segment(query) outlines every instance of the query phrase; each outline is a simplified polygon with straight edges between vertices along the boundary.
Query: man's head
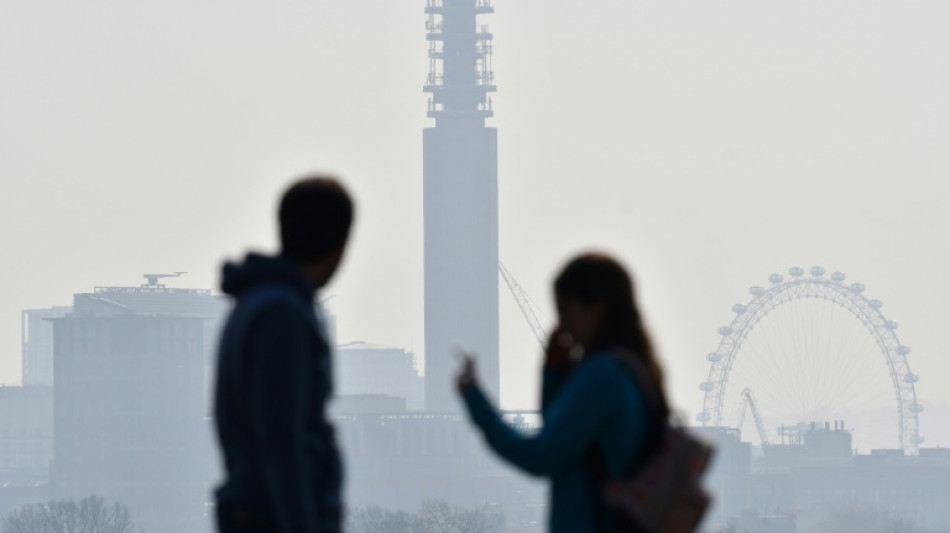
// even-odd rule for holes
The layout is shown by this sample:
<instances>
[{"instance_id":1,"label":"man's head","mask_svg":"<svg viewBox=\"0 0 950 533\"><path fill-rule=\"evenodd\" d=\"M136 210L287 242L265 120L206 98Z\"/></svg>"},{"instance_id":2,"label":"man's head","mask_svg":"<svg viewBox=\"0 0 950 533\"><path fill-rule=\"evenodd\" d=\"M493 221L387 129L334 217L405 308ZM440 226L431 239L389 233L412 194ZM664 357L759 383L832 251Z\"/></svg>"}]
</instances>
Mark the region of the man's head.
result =
<instances>
[{"instance_id":1,"label":"man's head","mask_svg":"<svg viewBox=\"0 0 950 533\"><path fill-rule=\"evenodd\" d=\"M311 273L312 281L317 288L326 283L333 274L342 256L354 216L354 207L350 196L335 178L320 175L303 178L291 185L281 199L278 216L280 228L281 254Z\"/></svg>"}]
</instances>

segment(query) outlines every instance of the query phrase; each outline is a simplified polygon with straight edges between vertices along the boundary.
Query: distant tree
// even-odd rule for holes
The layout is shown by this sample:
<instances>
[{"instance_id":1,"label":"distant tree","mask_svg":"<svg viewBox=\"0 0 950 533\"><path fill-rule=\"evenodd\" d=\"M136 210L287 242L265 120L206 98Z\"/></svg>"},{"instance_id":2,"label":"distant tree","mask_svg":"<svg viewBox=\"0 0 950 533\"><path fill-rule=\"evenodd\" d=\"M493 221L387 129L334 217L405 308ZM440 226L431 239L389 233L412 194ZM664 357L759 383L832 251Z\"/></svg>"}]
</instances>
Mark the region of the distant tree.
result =
<instances>
[{"instance_id":1,"label":"distant tree","mask_svg":"<svg viewBox=\"0 0 950 533\"><path fill-rule=\"evenodd\" d=\"M456 533L457 524L454 509L444 502L431 501L427 501L422 504L420 514L420 518L422 529L425 533Z\"/></svg>"},{"instance_id":2,"label":"distant tree","mask_svg":"<svg viewBox=\"0 0 950 533\"><path fill-rule=\"evenodd\" d=\"M487 506L481 508L463 511L459 517L459 532L482 533L500 533L505 531L505 516L501 511L492 509Z\"/></svg>"},{"instance_id":3,"label":"distant tree","mask_svg":"<svg viewBox=\"0 0 950 533\"><path fill-rule=\"evenodd\" d=\"M347 520L348 524L347 530L351 533L416 533L421 531L419 516L403 511L391 511L375 506L355 508L348 516Z\"/></svg>"},{"instance_id":4,"label":"distant tree","mask_svg":"<svg viewBox=\"0 0 950 533\"><path fill-rule=\"evenodd\" d=\"M504 531L505 520L503 513L489 506L466 509L451 506L445 502L427 501L422 504L419 513L408 513L404 511L392 511L373 506L354 509L349 515L347 521L347 531L351 533L499 533Z\"/></svg>"},{"instance_id":5,"label":"distant tree","mask_svg":"<svg viewBox=\"0 0 950 533\"><path fill-rule=\"evenodd\" d=\"M70 500L60 500L37 504L26 505L14 510L2 521L2 533L132 533L136 530L129 509L122 504L116 503L109 506L101 496L89 496L77 502Z\"/></svg>"}]
</instances>

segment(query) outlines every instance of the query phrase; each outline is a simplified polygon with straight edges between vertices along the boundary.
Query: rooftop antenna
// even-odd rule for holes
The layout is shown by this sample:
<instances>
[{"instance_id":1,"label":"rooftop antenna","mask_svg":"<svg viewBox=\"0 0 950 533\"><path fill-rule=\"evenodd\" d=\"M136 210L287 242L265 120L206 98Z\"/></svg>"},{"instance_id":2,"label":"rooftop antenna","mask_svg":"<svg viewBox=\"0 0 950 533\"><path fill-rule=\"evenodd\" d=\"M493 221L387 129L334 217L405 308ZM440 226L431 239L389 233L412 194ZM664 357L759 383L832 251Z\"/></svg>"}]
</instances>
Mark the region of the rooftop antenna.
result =
<instances>
[{"instance_id":1,"label":"rooftop antenna","mask_svg":"<svg viewBox=\"0 0 950 533\"><path fill-rule=\"evenodd\" d=\"M147 281L147 283L142 285L142 288L165 288L165 285L158 283L158 280L164 278L179 277L183 274L187 274L187 272L176 272L169 274L143 274L143 276Z\"/></svg>"}]
</instances>

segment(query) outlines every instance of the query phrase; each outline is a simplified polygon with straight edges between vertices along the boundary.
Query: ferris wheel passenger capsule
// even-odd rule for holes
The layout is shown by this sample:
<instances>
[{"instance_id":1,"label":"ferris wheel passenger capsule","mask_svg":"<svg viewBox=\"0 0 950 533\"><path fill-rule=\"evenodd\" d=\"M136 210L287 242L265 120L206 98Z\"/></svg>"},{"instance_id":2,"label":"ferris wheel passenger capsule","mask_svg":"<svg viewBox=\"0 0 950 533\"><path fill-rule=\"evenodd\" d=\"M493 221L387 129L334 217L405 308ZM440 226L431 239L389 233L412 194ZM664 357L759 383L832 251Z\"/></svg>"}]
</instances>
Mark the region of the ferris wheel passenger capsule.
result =
<instances>
[{"instance_id":1,"label":"ferris wheel passenger capsule","mask_svg":"<svg viewBox=\"0 0 950 533\"><path fill-rule=\"evenodd\" d=\"M917 383L919 380L919 376L911 373L912 374L907 374L904 378L905 381L909 383Z\"/></svg>"},{"instance_id":2,"label":"ferris wheel passenger capsule","mask_svg":"<svg viewBox=\"0 0 950 533\"><path fill-rule=\"evenodd\" d=\"M730 327L726 326L722 326L716 331L720 334L718 335L726 336L730 335L733 333L733 329Z\"/></svg>"},{"instance_id":3,"label":"ferris wheel passenger capsule","mask_svg":"<svg viewBox=\"0 0 950 533\"><path fill-rule=\"evenodd\" d=\"M715 386L715 384L711 382L707 381L706 381L699 383L699 387L701 391L708 392L714 390Z\"/></svg>"},{"instance_id":4,"label":"ferris wheel passenger capsule","mask_svg":"<svg viewBox=\"0 0 950 533\"><path fill-rule=\"evenodd\" d=\"M732 311L737 314L741 314L745 312L746 310L746 305L737 303L732 306Z\"/></svg>"},{"instance_id":5,"label":"ferris wheel passenger capsule","mask_svg":"<svg viewBox=\"0 0 950 533\"><path fill-rule=\"evenodd\" d=\"M709 361L714 363L720 361L722 358L721 354L720 354L716 352L711 352L707 354L706 359Z\"/></svg>"},{"instance_id":6,"label":"ferris wheel passenger capsule","mask_svg":"<svg viewBox=\"0 0 950 533\"><path fill-rule=\"evenodd\" d=\"M878 299L874 299L869 302L869 305L874 309L879 309L883 306L883 302Z\"/></svg>"},{"instance_id":7,"label":"ferris wheel passenger capsule","mask_svg":"<svg viewBox=\"0 0 950 533\"><path fill-rule=\"evenodd\" d=\"M911 351L910 347L903 345L902 345L897 348L897 353L900 355L904 356L908 355Z\"/></svg>"},{"instance_id":8,"label":"ferris wheel passenger capsule","mask_svg":"<svg viewBox=\"0 0 950 533\"><path fill-rule=\"evenodd\" d=\"M893 320L887 320L885 323L885 328L889 330L895 330L899 327L899 323Z\"/></svg>"},{"instance_id":9,"label":"ferris wheel passenger capsule","mask_svg":"<svg viewBox=\"0 0 950 533\"><path fill-rule=\"evenodd\" d=\"M914 402L909 407L910 411L914 413L918 413L918 414L924 411L924 406L918 403Z\"/></svg>"},{"instance_id":10,"label":"ferris wheel passenger capsule","mask_svg":"<svg viewBox=\"0 0 950 533\"><path fill-rule=\"evenodd\" d=\"M838 282L842 282L846 279L846 275L844 273L840 272L835 272L831 274L831 277L832 281Z\"/></svg>"},{"instance_id":11,"label":"ferris wheel passenger capsule","mask_svg":"<svg viewBox=\"0 0 950 533\"><path fill-rule=\"evenodd\" d=\"M912 437L912 441L917 445L922 444L925 440L924 436L917 434Z\"/></svg>"},{"instance_id":12,"label":"ferris wheel passenger capsule","mask_svg":"<svg viewBox=\"0 0 950 533\"><path fill-rule=\"evenodd\" d=\"M711 415L708 412L704 411L699 413L696 416L696 420L701 423L705 423L709 421L711 419Z\"/></svg>"},{"instance_id":13,"label":"ferris wheel passenger capsule","mask_svg":"<svg viewBox=\"0 0 950 533\"><path fill-rule=\"evenodd\" d=\"M850 286L850 290L855 293L859 294L865 291L866 288L864 284L859 283L855 283Z\"/></svg>"},{"instance_id":14,"label":"ferris wheel passenger capsule","mask_svg":"<svg viewBox=\"0 0 950 533\"><path fill-rule=\"evenodd\" d=\"M824 267L820 266L813 266L810 270L810 274L814 277L820 277L824 275L826 271Z\"/></svg>"},{"instance_id":15,"label":"ferris wheel passenger capsule","mask_svg":"<svg viewBox=\"0 0 950 533\"><path fill-rule=\"evenodd\" d=\"M782 275L777 273L774 273L770 275L768 279L771 283L776 284L782 283L784 279Z\"/></svg>"},{"instance_id":16,"label":"ferris wheel passenger capsule","mask_svg":"<svg viewBox=\"0 0 950 533\"><path fill-rule=\"evenodd\" d=\"M759 296L763 294L766 290L762 287L757 285L755 286L750 287L749 292L751 294L755 296Z\"/></svg>"},{"instance_id":17,"label":"ferris wheel passenger capsule","mask_svg":"<svg viewBox=\"0 0 950 533\"><path fill-rule=\"evenodd\" d=\"M800 267L793 267L789 269L789 274L794 277L800 277L804 275L804 269Z\"/></svg>"}]
</instances>

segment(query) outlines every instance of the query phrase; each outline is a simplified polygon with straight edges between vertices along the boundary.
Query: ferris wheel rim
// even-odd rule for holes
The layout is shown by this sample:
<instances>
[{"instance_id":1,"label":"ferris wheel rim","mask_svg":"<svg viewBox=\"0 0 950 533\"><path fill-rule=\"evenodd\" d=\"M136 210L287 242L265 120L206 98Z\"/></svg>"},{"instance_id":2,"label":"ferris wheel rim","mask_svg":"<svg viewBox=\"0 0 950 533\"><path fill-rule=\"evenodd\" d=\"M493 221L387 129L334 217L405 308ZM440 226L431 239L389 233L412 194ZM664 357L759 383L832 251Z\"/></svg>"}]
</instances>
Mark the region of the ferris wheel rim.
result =
<instances>
[{"instance_id":1,"label":"ferris wheel rim","mask_svg":"<svg viewBox=\"0 0 950 533\"><path fill-rule=\"evenodd\" d=\"M895 331L897 323L886 318L881 310L882 302L864 296L865 286L859 283L845 284L845 274L837 272L826 278L824 268L815 266L810 269L811 277L806 277L804 269L794 267L789 270L790 279L775 273L768 277L772 287L753 286L750 290L752 297L747 304L735 304L732 310L737 314L728 326L720 327L718 331L721 337L717 350L707 355L710 365L708 379L699 385L704 394L703 409L698 418L703 425L722 426L726 389L733 364L745 338L762 319L777 308L793 301L810 297L822 298L842 308L859 320L876 342L886 360L895 394L898 419L897 430L898 446L906 452L916 453L921 439L918 426L918 414L922 409L917 400L915 384L919 377L911 372L907 356L909 349L901 343Z\"/></svg>"}]
</instances>

